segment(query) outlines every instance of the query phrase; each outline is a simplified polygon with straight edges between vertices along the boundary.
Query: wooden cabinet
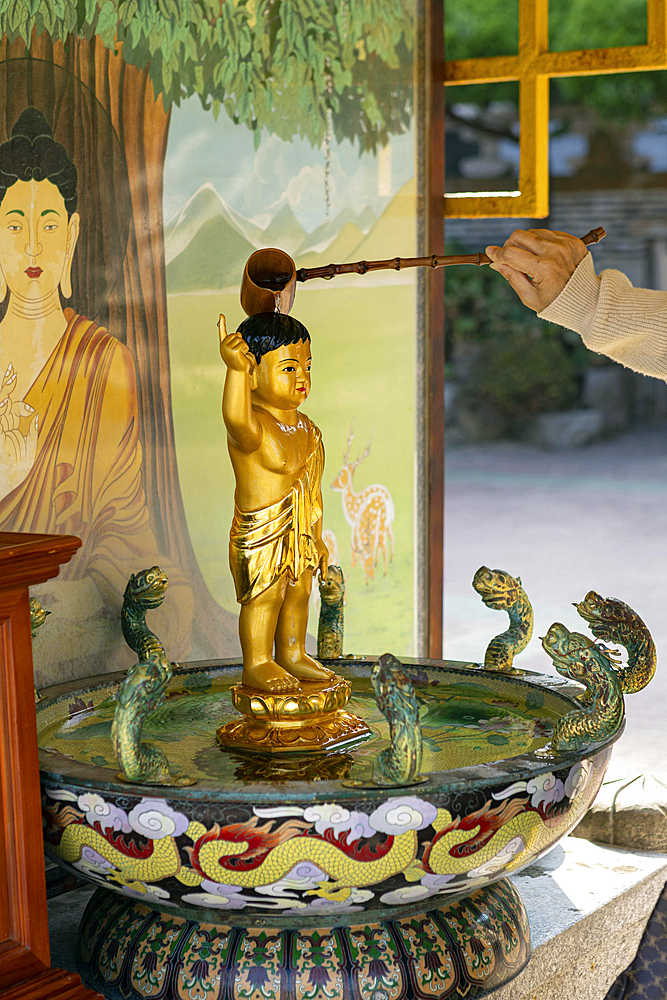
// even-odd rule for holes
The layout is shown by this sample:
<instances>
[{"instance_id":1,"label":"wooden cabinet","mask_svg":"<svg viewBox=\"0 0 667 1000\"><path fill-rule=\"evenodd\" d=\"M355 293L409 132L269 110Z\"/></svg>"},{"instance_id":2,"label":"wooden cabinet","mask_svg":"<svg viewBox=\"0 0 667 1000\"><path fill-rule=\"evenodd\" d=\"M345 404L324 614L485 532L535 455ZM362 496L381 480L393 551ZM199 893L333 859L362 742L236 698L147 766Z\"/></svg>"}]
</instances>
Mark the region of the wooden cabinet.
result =
<instances>
[{"instance_id":1,"label":"wooden cabinet","mask_svg":"<svg viewBox=\"0 0 667 1000\"><path fill-rule=\"evenodd\" d=\"M0 532L0 1000L92 1000L99 995L82 986L76 974L50 968L49 942L42 831L28 587L58 575L61 564L69 561L82 542L75 537Z\"/></svg>"}]
</instances>

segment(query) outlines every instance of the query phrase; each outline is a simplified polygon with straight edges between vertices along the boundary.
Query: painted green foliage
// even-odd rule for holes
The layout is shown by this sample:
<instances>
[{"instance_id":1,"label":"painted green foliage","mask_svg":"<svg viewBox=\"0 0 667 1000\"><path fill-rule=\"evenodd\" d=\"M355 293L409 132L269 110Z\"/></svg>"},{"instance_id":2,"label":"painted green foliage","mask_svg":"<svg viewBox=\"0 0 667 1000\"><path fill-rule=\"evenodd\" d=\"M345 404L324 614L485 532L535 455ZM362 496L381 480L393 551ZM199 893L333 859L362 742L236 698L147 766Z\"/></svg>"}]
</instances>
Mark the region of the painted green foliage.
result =
<instances>
[{"instance_id":1,"label":"painted green foliage","mask_svg":"<svg viewBox=\"0 0 667 1000\"><path fill-rule=\"evenodd\" d=\"M363 150L372 150L408 127L411 107L413 24L413 6L410 0L0 0L0 32L12 41L21 38L28 44L32 34L46 31L54 41L98 36L108 49L121 49L125 62L148 70L156 95L162 94L165 107L197 93L206 107L211 104L216 115L222 106L233 120L258 131L265 126L284 140L298 134L318 145L325 136L329 109L336 139L358 139Z\"/></svg>"}]
</instances>

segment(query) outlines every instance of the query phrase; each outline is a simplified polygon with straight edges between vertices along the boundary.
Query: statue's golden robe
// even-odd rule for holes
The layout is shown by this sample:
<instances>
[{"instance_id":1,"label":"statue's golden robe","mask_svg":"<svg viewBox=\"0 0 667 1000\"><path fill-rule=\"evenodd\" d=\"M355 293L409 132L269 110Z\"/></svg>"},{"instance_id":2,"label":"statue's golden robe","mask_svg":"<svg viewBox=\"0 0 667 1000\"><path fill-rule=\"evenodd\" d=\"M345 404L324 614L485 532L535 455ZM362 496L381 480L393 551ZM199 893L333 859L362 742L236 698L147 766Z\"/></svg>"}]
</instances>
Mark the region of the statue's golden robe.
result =
<instances>
[{"instance_id":1,"label":"statue's golden robe","mask_svg":"<svg viewBox=\"0 0 667 1000\"><path fill-rule=\"evenodd\" d=\"M288 493L267 507L251 512L242 511L236 505L230 534L229 554L231 570L235 585L238 603L244 604L254 599L284 575L296 582L306 569L316 570L318 559L312 527L322 516L320 494L324 460L324 453L320 430L304 415L308 424L309 438L308 456L301 472Z\"/></svg>"}]
</instances>

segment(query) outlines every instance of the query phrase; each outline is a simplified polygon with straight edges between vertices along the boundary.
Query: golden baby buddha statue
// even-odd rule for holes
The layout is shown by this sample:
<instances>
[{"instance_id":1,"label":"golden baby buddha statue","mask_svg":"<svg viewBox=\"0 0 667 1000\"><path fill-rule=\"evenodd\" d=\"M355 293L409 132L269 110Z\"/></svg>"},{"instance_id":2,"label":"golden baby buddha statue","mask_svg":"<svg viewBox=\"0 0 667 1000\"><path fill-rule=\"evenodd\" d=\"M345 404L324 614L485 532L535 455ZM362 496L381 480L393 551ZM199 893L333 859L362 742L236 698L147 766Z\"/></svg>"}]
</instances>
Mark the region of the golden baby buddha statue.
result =
<instances>
[{"instance_id":1,"label":"golden baby buddha statue","mask_svg":"<svg viewBox=\"0 0 667 1000\"><path fill-rule=\"evenodd\" d=\"M235 508L230 538L230 565L241 609L239 627L243 658L243 684L275 694L298 689L300 681L328 681L334 674L307 654L305 647L309 600L314 574L317 570L326 578L328 554L321 536L322 512L321 481L324 457L320 431L299 408L310 392L311 341L306 327L293 317L275 312L251 316L242 323L237 333L226 334L224 317L220 318L220 353L227 368L222 407L230 455L236 479Z\"/></svg>"},{"instance_id":2,"label":"golden baby buddha statue","mask_svg":"<svg viewBox=\"0 0 667 1000\"><path fill-rule=\"evenodd\" d=\"M236 479L234 515L230 535L230 566L240 607L239 631L243 657L242 683L232 690L233 703L247 718L224 725L217 733L222 745L264 750L328 749L367 734L367 726L342 709L349 697L349 684L305 652L309 599L316 571L326 580L329 554L322 538L322 506L321 483L325 456L319 428L299 409L311 390L311 346L309 330L293 317L277 311L250 315L235 333L227 334L224 315L219 320L220 354L227 367L222 406L229 452Z\"/></svg>"}]
</instances>

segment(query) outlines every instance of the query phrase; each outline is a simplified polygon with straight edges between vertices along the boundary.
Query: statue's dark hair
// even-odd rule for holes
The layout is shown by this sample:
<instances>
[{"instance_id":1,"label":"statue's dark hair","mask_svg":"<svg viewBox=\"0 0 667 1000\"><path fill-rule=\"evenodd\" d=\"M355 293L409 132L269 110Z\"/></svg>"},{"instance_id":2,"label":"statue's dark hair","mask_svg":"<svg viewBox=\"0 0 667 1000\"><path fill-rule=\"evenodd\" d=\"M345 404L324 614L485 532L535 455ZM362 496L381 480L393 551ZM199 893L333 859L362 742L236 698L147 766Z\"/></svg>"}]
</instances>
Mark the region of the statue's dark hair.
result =
<instances>
[{"instance_id":1,"label":"statue's dark hair","mask_svg":"<svg viewBox=\"0 0 667 1000\"><path fill-rule=\"evenodd\" d=\"M48 180L55 184L63 197L69 218L77 207L77 169L64 147L54 140L53 132L42 112L29 106L21 114L11 130L11 138L0 146L0 203L8 188L18 181L37 181Z\"/></svg>"},{"instance_id":2,"label":"statue's dark hair","mask_svg":"<svg viewBox=\"0 0 667 1000\"><path fill-rule=\"evenodd\" d=\"M310 335L306 327L299 321L290 315L272 312L257 314L249 317L241 323L238 330L259 365L264 355L281 347L301 342L310 342Z\"/></svg>"}]
</instances>

